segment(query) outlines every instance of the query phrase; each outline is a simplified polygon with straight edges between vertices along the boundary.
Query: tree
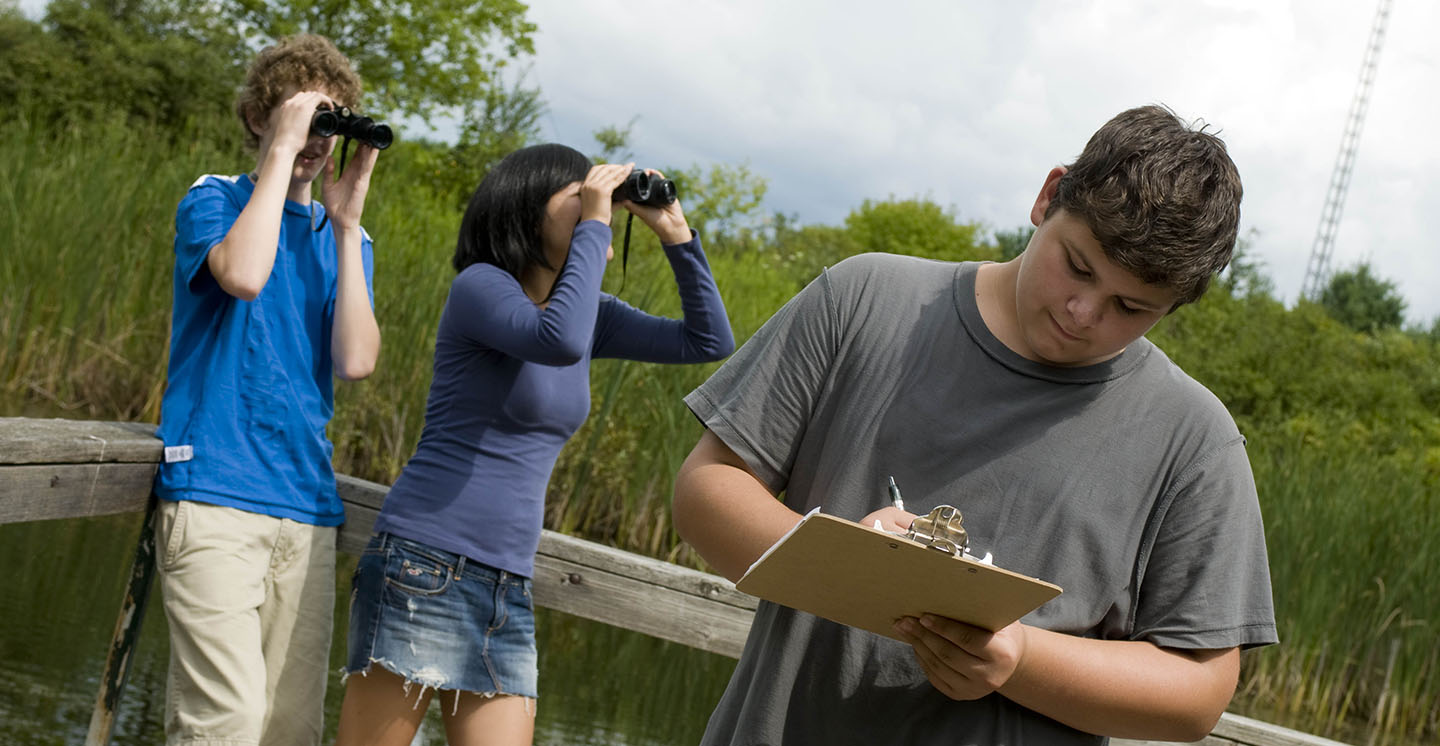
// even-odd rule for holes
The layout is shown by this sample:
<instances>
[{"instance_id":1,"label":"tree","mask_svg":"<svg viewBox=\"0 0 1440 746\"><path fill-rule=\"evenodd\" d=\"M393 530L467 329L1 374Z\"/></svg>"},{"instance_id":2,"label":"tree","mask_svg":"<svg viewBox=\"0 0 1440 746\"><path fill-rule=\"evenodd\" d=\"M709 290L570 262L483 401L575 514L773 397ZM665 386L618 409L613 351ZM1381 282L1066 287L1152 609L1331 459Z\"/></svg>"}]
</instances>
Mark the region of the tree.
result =
<instances>
[{"instance_id":1,"label":"tree","mask_svg":"<svg viewBox=\"0 0 1440 746\"><path fill-rule=\"evenodd\" d=\"M1008 231L996 231L994 235L995 244L1001 261L1007 261L1016 257L1023 253L1035 231L1035 226L1024 225Z\"/></svg>"},{"instance_id":2,"label":"tree","mask_svg":"<svg viewBox=\"0 0 1440 746\"><path fill-rule=\"evenodd\" d=\"M0 100L48 118L46 124L108 122L122 125L139 122L158 123L176 130L194 122L234 116L229 113L248 49L243 38L228 25L205 13L197 13L198 5L191 0L55 0L48 5L42 23L37 24L10 10L0 12L0 79Z\"/></svg>"},{"instance_id":3,"label":"tree","mask_svg":"<svg viewBox=\"0 0 1440 746\"><path fill-rule=\"evenodd\" d=\"M976 244L978 226L973 223L961 223L953 213L930 201L917 199L892 200L880 202L867 200L846 218L845 225L851 237L863 250L903 254L946 260L995 259L996 250Z\"/></svg>"},{"instance_id":4,"label":"tree","mask_svg":"<svg viewBox=\"0 0 1440 746\"><path fill-rule=\"evenodd\" d=\"M1359 332L1370 333L1385 329L1399 328L1403 321L1406 302L1398 293L1395 283L1375 277L1368 263L1363 261L1353 269L1336 273L1321 294L1319 303L1334 319Z\"/></svg>"},{"instance_id":5,"label":"tree","mask_svg":"<svg viewBox=\"0 0 1440 746\"><path fill-rule=\"evenodd\" d=\"M698 164L687 169L660 169L674 181L689 225L699 233L709 246L719 247L729 239L759 227L760 208L768 187L767 179L751 171L747 164L733 165L718 163L711 166L707 174Z\"/></svg>"},{"instance_id":6,"label":"tree","mask_svg":"<svg viewBox=\"0 0 1440 746\"><path fill-rule=\"evenodd\" d=\"M230 19L253 38L268 40L303 31L326 35L353 61L379 111L422 116L428 123L436 113L458 111L468 122L482 115L496 86L503 86L497 75L517 56L534 53L532 37L537 26L525 19L526 6L518 0L412 0L408 2L349 3L332 0L217 0L217 15Z\"/></svg>"},{"instance_id":7,"label":"tree","mask_svg":"<svg viewBox=\"0 0 1440 746\"><path fill-rule=\"evenodd\" d=\"M1254 257L1253 247L1255 239L1259 236L1258 230L1252 228L1238 238L1229 263L1217 278L1217 286L1237 297L1257 297L1262 296L1273 297L1274 289L1273 281L1263 272L1264 261Z\"/></svg>"}]
</instances>

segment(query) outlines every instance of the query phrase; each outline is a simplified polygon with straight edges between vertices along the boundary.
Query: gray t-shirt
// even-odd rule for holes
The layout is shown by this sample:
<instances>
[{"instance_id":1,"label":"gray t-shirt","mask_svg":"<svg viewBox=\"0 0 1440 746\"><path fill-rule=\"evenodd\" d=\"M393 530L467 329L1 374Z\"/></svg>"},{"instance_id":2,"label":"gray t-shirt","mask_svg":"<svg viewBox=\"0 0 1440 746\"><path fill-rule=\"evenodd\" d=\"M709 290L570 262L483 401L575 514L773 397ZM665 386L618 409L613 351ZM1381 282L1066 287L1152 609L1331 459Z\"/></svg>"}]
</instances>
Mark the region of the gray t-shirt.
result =
<instances>
[{"instance_id":1,"label":"gray t-shirt","mask_svg":"<svg viewBox=\"0 0 1440 746\"><path fill-rule=\"evenodd\" d=\"M991 552L1000 567L1057 583L1065 592L1024 618L1027 624L1084 637L1146 641L1173 648L1249 647L1277 642L1261 515L1243 440L1222 404L1144 338L1104 364L1062 369L1027 360L1007 348L985 327L974 298L977 266L871 253L848 259L825 272L782 308L718 372L685 399L691 410L797 513L819 506L827 513L855 520L887 504L886 477L894 475L913 514L947 503L961 509L973 552ZM772 744L1081 744L1104 743L994 694L970 703L950 700L929 684L908 645L762 601L735 673L706 730L704 746Z\"/></svg>"}]
</instances>

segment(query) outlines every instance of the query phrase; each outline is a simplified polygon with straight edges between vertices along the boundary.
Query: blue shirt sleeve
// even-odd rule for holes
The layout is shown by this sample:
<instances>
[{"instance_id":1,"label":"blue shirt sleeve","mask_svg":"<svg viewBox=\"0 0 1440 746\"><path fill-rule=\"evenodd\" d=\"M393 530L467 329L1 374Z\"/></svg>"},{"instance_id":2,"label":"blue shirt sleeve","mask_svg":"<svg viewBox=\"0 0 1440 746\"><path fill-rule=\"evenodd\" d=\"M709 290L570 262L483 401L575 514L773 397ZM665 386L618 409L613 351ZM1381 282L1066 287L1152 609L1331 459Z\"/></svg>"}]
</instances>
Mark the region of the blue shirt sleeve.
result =
<instances>
[{"instance_id":1,"label":"blue shirt sleeve","mask_svg":"<svg viewBox=\"0 0 1440 746\"><path fill-rule=\"evenodd\" d=\"M194 291L194 281L205 267L209 251L222 241L238 217L243 205L237 204L215 176L205 176L195 183L181 201L176 214L176 237L175 246L177 277L184 279L186 289Z\"/></svg>"},{"instance_id":2,"label":"blue shirt sleeve","mask_svg":"<svg viewBox=\"0 0 1440 746\"><path fill-rule=\"evenodd\" d=\"M722 359L734 351L734 338L724 305L697 235L692 231L692 239L686 243L664 247L674 273L680 296L683 319L671 319L647 314L612 296L606 296L600 306L593 350L593 357L621 358L660 363L697 363Z\"/></svg>"},{"instance_id":3,"label":"blue shirt sleeve","mask_svg":"<svg viewBox=\"0 0 1440 746\"><path fill-rule=\"evenodd\" d=\"M480 263L466 268L455 279L447 305L447 315L461 338L473 344L493 349L524 361L557 366L571 365L583 358L594 333L602 279L611 235L609 227L597 221L583 221L576 227L567 261L558 276L550 298L543 309L527 296L517 280L495 265Z\"/></svg>"}]
</instances>

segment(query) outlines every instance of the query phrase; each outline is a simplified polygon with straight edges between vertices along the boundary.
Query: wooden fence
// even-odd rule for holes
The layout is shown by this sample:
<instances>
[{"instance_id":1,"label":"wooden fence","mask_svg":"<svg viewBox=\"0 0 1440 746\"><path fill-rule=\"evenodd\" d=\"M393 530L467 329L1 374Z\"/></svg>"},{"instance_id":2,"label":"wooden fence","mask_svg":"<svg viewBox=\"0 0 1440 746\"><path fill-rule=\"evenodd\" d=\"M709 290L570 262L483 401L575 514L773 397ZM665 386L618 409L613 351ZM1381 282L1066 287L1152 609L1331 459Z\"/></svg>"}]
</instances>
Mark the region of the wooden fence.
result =
<instances>
[{"instance_id":1,"label":"wooden fence","mask_svg":"<svg viewBox=\"0 0 1440 746\"><path fill-rule=\"evenodd\" d=\"M0 417L0 524L141 511L146 516L128 590L122 603L87 745L108 743L110 722L121 695L130 653L147 598L153 564L153 537L148 530L151 486L163 449L150 424ZM542 533L533 581L535 601L541 606L734 658L739 657L757 601L723 578L546 530ZM1213 746L1345 746L1337 742L1227 713L1209 737L1197 743ZM366 544L387 488L375 483L342 475L337 478L348 516L339 536L340 551L357 552ZM1148 742L1113 739L1114 746L1147 746Z\"/></svg>"}]
</instances>

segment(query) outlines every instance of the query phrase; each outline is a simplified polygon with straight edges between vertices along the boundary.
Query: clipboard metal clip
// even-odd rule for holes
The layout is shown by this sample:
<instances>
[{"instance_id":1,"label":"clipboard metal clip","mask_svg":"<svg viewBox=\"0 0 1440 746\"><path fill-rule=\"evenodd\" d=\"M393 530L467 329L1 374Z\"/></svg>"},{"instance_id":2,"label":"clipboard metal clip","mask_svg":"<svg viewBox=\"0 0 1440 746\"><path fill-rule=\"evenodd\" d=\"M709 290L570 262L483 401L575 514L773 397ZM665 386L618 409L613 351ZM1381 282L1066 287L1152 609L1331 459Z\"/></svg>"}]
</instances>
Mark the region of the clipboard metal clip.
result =
<instances>
[{"instance_id":1,"label":"clipboard metal clip","mask_svg":"<svg viewBox=\"0 0 1440 746\"><path fill-rule=\"evenodd\" d=\"M904 537L955 556L963 555L968 547L968 534L962 524L962 514L957 508L947 505L940 505L931 510L928 515L915 518Z\"/></svg>"}]
</instances>

